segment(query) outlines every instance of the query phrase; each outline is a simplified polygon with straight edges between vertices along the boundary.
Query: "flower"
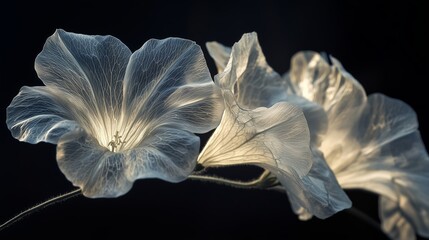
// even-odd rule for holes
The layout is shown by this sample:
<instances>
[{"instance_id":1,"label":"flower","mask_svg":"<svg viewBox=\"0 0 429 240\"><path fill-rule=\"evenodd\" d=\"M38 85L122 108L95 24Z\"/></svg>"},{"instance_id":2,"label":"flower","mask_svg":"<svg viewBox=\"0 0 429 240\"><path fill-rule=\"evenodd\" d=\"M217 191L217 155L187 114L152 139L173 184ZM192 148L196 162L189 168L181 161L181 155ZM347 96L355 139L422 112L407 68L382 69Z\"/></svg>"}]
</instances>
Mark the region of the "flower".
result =
<instances>
[{"instance_id":1,"label":"flower","mask_svg":"<svg viewBox=\"0 0 429 240\"><path fill-rule=\"evenodd\" d=\"M284 77L293 85L293 92L322 106L328 115L329 126L319 148L323 153L328 164L334 172L341 186L346 189L362 189L379 194L379 215L382 222L382 229L393 239L415 239L416 233L429 238L429 158L419 133L417 116L410 106L399 100L391 98L379 93L372 94L367 97L365 92L359 83L348 73L344 69L337 59L331 57L332 66L318 54L313 52L301 52L293 56L290 73Z\"/></svg>"},{"instance_id":2,"label":"flower","mask_svg":"<svg viewBox=\"0 0 429 240\"><path fill-rule=\"evenodd\" d=\"M319 157L313 158L323 166L329 165L343 189L362 189L379 194L379 213L383 230L393 239L415 239L416 233L429 238L429 166L429 158L419 133L417 117L414 111L405 103L378 93L367 96L363 88L342 66L335 58L330 57L331 65L319 54L309 51L298 53L292 58L290 71L280 79L276 77L274 81L268 77L276 74L261 56L258 62L259 72L247 73L256 79L250 84L242 80L241 88L254 91L264 97L261 101L271 104L278 101L286 101L302 109L308 121L311 134L313 156L319 151ZM228 53L232 51L216 42L208 43L209 50L219 70L223 71L228 61ZM301 219L308 219L314 210L291 198L292 206ZM258 52L262 55L258 43L247 46L249 52ZM309 106L325 113L308 114ZM314 124L318 119L323 123L318 125ZM314 168L313 175L321 170ZM255 98L248 97L248 101L255 101ZM247 71L244 66L240 72Z\"/></svg>"},{"instance_id":3,"label":"flower","mask_svg":"<svg viewBox=\"0 0 429 240\"><path fill-rule=\"evenodd\" d=\"M148 178L157 178L172 182L182 181L193 171L199 151L200 140L194 133L205 133L218 125L224 108L221 93L212 81L200 47L191 41L178 38L169 38L162 40L150 39L138 50L133 53L119 40L111 36L90 36L57 30L46 42L43 49L35 61L36 72L46 86L23 87L7 109L7 125L13 136L21 141L32 143L45 142L57 144L57 162L64 175L88 197L117 197L129 191L135 179Z\"/></svg>"},{"instance_id":4,"label":"flower","mask_svg":"<svg viewBox=\"0 0 429 240\"><path fill-rule=\"evenodd\" d=\"M198 162L206 167L211 167L242 164L250 164L259 166L268 170L277 177L293 202L308 209L319 218L325 218L345 208L350 207L350 201L337 183L333 174L320 157L320 153L309 146L315 144L316 135L310 143L310 133L307 124L314 125L315 129L324 127L324 112L315 105L306 100L304 113L298 108L289 103L282 101L288 98L281 77L266 64L265 59L259 46L256 33L242 35L242 39L233 46L232 50L216 43L207 44L210 53L215 59L220 73L215 76L215 83L221 87L225 100L225 111L220 124L209 140L198 158ZM293 101L305 101L305 99L296 97Z\"/></svg>"}]
</instances>

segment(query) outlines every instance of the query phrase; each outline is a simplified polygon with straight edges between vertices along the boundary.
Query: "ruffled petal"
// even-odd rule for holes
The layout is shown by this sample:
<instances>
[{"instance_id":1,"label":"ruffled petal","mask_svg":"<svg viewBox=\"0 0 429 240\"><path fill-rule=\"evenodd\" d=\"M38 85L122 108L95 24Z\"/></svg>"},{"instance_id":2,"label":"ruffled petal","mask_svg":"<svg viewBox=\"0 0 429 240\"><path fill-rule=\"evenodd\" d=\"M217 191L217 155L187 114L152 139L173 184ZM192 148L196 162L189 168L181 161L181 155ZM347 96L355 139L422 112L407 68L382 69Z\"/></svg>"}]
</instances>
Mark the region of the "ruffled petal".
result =
<instances>
[{"instance_id":1,"label":"ruffled petal","mask_svg":"<svg viewBox=\"0 0 429 240\"><path fill-rule=\"evenodd\" d=\"M19 140L31 143L46 142L56 144L62 135L79 127L73 119L69 110L72 104L61 96L61 93L48 87L22 87L18 95L13 100L7 109L7 116L6 123L13 136Z\"/></svg>"},{"instance_id":2,"label":"ruffled petal","mask_svg":"<svg viewBox=\"0 0 429 240\"><path fill-rule=\"evenodd\" d=\"M351 128L357 120L366 104L366 95L364 90L360 84L348 73L344 69L338 61L331 57L332 67L318 53L307 51L305 52L300 52L294 55L291 61L291 68L287 77L293 85L295 94L302 96L311 101L317 103L323 107L328 115L329 125L337 131L336 137L339 141L343 140L344 136L340 136L343 129L347 130Z\"/></svg>"},{"instance_id":3,"label":"ruffled petal","mask_svg":"<svg viewBox=\"0 0 429 240\"><path fill-rule=\"evenodd\" d=\"M150 39L137 51L132 55L126 71L124 85L124 97L123 108L126 113L121 120L122 125L142 135L127 135L127 141L137 146L145 135L158 126L165 125L171 125L177 128L196 133L204 133L216 127L219 123L223 110L223 99L219 88L213 83L200 47L192 41L176 38L170 38L163 40Z\"/></svg>"},{"instance_id":4,"label":"ruffled petal","mask_svg":"<svg viewBox=\"0 0 429 240\"><path fill-rule=\"evenodd\" d=\"M311 167L311 154L309 146L309 134L305 118L300 110L287 103L279 103L267 109L262 107L251 111L242 109L237 105L231 92L224 91L226 108L220 124L216 129L204 148L199 157L198 162L205 166L220 166L242 164L252 164L273 166L287 172L291 169L300 177L306 175Z\"/></svg>"},{"instance_id":5,"label":"ruffled petal","mask_svg":"<svg viewBox=\"0 0 429 240\"><path fill-rule=\"evenodd\" d=\"M286 102L287 102L301 109L303 112L307 122L310 133L311 139L311 144L315 149L321 144L325 136L328 126L328 119L326 113L321 106L316 103L309 101L301 96L293 95L288 95Z\"/></svg>"},{"instance_id":6,"label":"ruffled petal","mask_svg":"<svg viewBox=\"0 0 429 240\"><path fill-rule=\"evenodd\" d=\"M300 220L309 220L314 215L322 219L326 218L338 212L351 207L351 202L350 200L339 184L334 174L326 163L321 152L315 149L317 148L312 148L314 162L308 175L301 178L301 182L291 180L289 176L284 174L277 175L279 180L286 189L293 210L298 215ZM301 194L297 196L297 192ZM305 189L303 191L299 189Z\"/></svg>"},{"instance_id":7,"label":"ruffled petal","mask_svg":"<svg viewBox=\"0 0 429 240\"><path fill-rule=\"evenodd\" d=\"M218 72L223 72L229 60L231 52L231 48L225 46L217 42L213 41L214 42L207 42L206 45L208 52L215 62Z\"/></svg>"},{"instance_id":8,"label":"ruffled petal","mask_svg":"<svg viewBox=\"0 0 429 240\"><path fill-rule=\"evenodd\" d=\"M373 94L368 99L368 103L357 125L349 131L349 142L343 142L341 146L336 146L337 149L347 149L347 146L353 145L356 150L352 152L343 152L338 155L336 159L331 159L332 163L331 167L336 174L338 179L343 187L355 187L363 184L366 189L394 198L395 194L391 185L391 178L398 173L413 173L422 174L421 169L427 169L429 166L424 146L418 133L418 126L417 117L414 111L402 101L390 98L380 94ZM423 175L429 175L429 172ZM376 189L374 185L378 186Z\"/></svg>"},{"instance_id":9,"label":"ruffled petal","mask_svg":"<svg viewBox=\"0 0 429 240\"><path fill-rule=\"evenodd\" d=\"M429 237L429 202L426 200L429 199L429 178L416 175L408 175L410 176L399 177L392 180L394 182L397 195L394 200L384 196L380 196L379 205L379 214L382 221L382 228L384 232L389 235L391 239L403 240L416 239L416 233L424 237Z\"/></svg>"},{"instance_id":10,"label":"ruffled petal","mask_svg":"<svg viewBox=\"0 0 429 240\"><path fill-rule=\"evenodd\" d=\"M215 78L215 82L223 89L229 90L233 92L240 107L247 109L254 109L258 107L270 107L278 102L286 100L286 83L279 74L274 71L267 63L260 47L256 33L249 33L243 35L239 42L235 43L232 49L231 56L227 65L223 72L218 74Z\"/></svg>"},{"instance_id":11,"label":"ruffled petal","mask_svg":"<svg viewBox=\"0 0 429 240\"><path fill-rule=\"evenodd\" d=\"M199 147L199 138L190 132L169 128L159 128L139 146L130 150L114 153L99 145L97 141L83 131L75 131L64 135L60 140L57 147L57 159L60 169L71 182L76 186L81 188L83 194L87 197L95 198L104 197L116 197L127 193L131 188L133 183L136 179L147 178L158 178L172 182L177 182L185 179L192 171L195 165Z\"/></svg>"},{"instance_id":12,"label":"ruffled petal","mask_svg":"<svg viewBox=\"0 0 429 240\"><path fill-rule=\"evenodd\" d=\"M309 131L303 113L297 108L285 102L276 104L269 108L259 108L252 110L246 110L239 108L231 92L225 90L226 109L220 124L209 140L198 158L198 162L206 167L245 164L257 165L269 170L281 181L291 199L295 202L320 218L325 218L345 208L350 206L350 202L338 185L328 167L322 162L318 162L319 166L315 167L315 175L307 175L312 166Z\"/></svg>"},{"instance_id":13,"label":"ruffled petal","mask_svg":"<svg viewBox=\"0 0 429 240\"><path fill-rule=\"evenodd\" d=\"M59 141L57 147L57 160L59 167L68 180L72 182L74 186L81 188L83 195L90 198L109 197L116 197L124 194L130 190L133 183L127 177L125 173L127 170L127 156L123 153L115 153L99 145L96 139L87 134L83 130L66 133Z\"/></svg>"},{"instance_id":14,"label":"ruffled petal","mask_svg":"<svg viewBox=\"0 0 429 240\"><path fill-rule=\"evenodd\" d=\"M58 29L52 36L48 38L41 53L38 55L35 61L35 68L38 75L45 85L62 92L63 98L72 98L76 113L73 118L84 128L88 131L95 133L102 129L106 129L110 130L110 126L115 124L119 117L122 98L122 82L124 77L125 71L131 52L121 41L114 37L110 36L92 36L80 34L70 33Z\"/></svg>"},{"instance_id":15,"label":"ruffled petal","mask_svg":"<svg viewBox=\"0 0 429 240\"><path fill-rule=\"evenodd\" d=\"M199 153L200 143L199 137L187 131L165 127L159 127L148 136L141 145L129 151L127 154L130 158L129 170L127 173L128 178L132 180L143 178L158 178L170 182L179 182L185 180L194 169L196 164L196 160Z\"/></svg>"},{"instance_id":16,"label":"ruffled petal","mask_svg":"<svg viewBox=\"0 0 429 240\"><path fill-rule=\"evenodd\" d=\"M358 150L350 154L337 155L344 157L330 160L334 163L341 162L341 164L335 164L333 169L342 187L347 188L361 188L381 195L380 206L380 213L383 229L388 235L395 239L407 239L416 232L423 236L429 236L429 206L427 202L429 190L429 158L418 131L417 117L414 111L407 105L401 101L387 97L381 94L374 94L368 97L368 104L355 129L350 132L350 138ZM348 146L350 141L342 143Z\"/></svg>"}]
</instances>

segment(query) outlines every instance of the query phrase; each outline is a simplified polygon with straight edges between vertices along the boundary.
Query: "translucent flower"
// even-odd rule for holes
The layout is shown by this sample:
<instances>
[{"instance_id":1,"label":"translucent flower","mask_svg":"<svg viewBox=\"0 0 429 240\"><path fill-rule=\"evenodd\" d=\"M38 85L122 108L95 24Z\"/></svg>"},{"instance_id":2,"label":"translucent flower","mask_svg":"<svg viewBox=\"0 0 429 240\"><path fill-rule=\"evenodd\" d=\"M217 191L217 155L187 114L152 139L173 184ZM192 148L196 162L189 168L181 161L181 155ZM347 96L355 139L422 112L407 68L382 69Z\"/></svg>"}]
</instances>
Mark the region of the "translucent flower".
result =
<instances>
[{"instance_id":1,"label":"translucent flower","mask_svg":"<svg viewBox=\"0 0 429 240\"><path fill-rule=\"evenodd\" d=\"M416 233L429 238L429 158L419 133L417 116L409 106L400 100L390 98L381 94L372 94L367 98L363 89L360 85L351 75L347 73L336 59L331 58L332 66L318 54L313 52L302 52L293 56L290 73L284 78L292 84L294 93L304 97L318 104L324 108L328 116L329 126L319 148L323 153L327 162L335 174L341 186L347 189L362 189L379 194L379 214L382 221L382 229L393 239L415 239Z\"/></svg>"},{"instance_id":2,"label":"translucent flower","mask_svg":"<svg viewBox=\"0 0 429 240\"><path fill-rule=\"evenodd\" d=\"M88 197L114 197L127 193L136 179L147 178L158 178L171 182L182 181L193 171L199 151L200 140L194 133L205 133L218 125L224 108L221 93L212 81L200 47L191 41L178 38L160 40L150 39L140 49L133 53L119 40L111 36L92 36L70 33L58 29L46 42L42 51L36 58L35 67L37 74L46 86L23 87L7 109L7 124L13 136L21 141L32 143L45 142L57 144L57 159L60 169L73 184L81 188L84 195Z\"/></svg>"},{"instance_id":3,"label":"translucent flower","mask_svg":"<svg viewBox=\"0 0 429 240\"><path fill-rule=\"evenodd\" d=\"M345 208L350 207L350 202L317 150L310 148L310 144L317 144L317 136L309 131L307 124L313 125L315 129L324 128L326 121L326 115L320 107L302 98L296 97L293 101L302 102L304 113L298 108L282 100L288 100L283 79L267 65L258 43L257 37L254 33L244 35L240 41L233 46L232 50L216 43L207 43L210 54L215 60L220 73L215 76L215 82L222 88L225 101L225 111L219 126L215 131L198 158L198 162L204 166L209 167L243 164L250 164L259 166L268 170L277 177L288 193L289 198L299 206L303 206L320 218L325 218Z\"/></svg>"},{"instance_id":4,"label":"translucent flower","mask_svg":"<svg viewBox=\"0 0 429 240\"><path fill-rule=\"evenodd\" d=\"M272 103L279 101L287 101L302 109L308 121L311 134L313 156L319 151L319 158L313 157L322 166L329 165L342 187L346 189L362 189L379 194L379 214L382 221L382 229L393 239L415 239L416 233L429 238L429 159L418 130L418 122L415 112L403 102L380 94L372 94L367 98L363 88L341 65L336 59L330 57L331 65L319 54L312 52L300 52L292 58L291 70L280 79L266 77L276 75L261 56L257 66L260 71L251 74L258 77L250 84L243 84L243 88L250 92L253 91L257 97L249 97L247 101L254 101L259 98L259 94L264 97L261 101ZM226 66L231 49L214 42L208 45L211 55L215 60L218 68L221 72ZM291 199L291 203L301 219L308 219L313 211L298 201ZM248 51L261 53L259 44L246 46L253 49ZM315 114L309 114L308 110L313 108ZM321 170L314 168L313 175ZM318 120L325 123L317 125ZM321 109L325 116L321 112L315 111Z\"/></svg>"}]
</instances>

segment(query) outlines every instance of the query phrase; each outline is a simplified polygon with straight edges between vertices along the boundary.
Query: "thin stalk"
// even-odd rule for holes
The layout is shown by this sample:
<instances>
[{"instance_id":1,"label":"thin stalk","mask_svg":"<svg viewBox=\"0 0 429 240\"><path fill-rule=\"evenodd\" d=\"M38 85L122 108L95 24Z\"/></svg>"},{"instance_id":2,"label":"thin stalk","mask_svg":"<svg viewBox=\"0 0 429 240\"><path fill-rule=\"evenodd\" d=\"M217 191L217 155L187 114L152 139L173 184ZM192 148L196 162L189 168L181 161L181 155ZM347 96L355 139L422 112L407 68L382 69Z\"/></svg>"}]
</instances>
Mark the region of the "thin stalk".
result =
<instances>
[{"instance_id":1,"label":"thin stalk","mask_svg":"<svg viewBox=\"0 0 429 240\"><path fill-rule=\"evenodd\" d=\"M348 209L345 211L365 222L370 226L373 228L378 230L384 234L384 233L381 228L379 223L375 220L357 208L352 207Z\"/></svg>"},{"instance_id":2,"label":"thin stalk","mask_svg":"<svg viewBox=\"0 0 429 240\"><path fill-rule=\"evenodd\" d=\"M82 194L80 189L76 189L67 193L54 197L34 206L16 215L0 225L0 232L14 223L35 212L36 211L54 204L71 198Z\"/></svg>"},{"instance_id":3,"label":"thin stalk","mask_svg":"<svg viewBox=\"0 0 429 240\"><path fill-rule=\"evenodd\" d=\"M232 180L214 176L199 175L195 175L195 174L189 176L188 179L209 182L217 183L218 184L225 185L238 188L251 189L255 189L263 187L261 185L266 178L267 178L270 173L269 171L264 171L258 178L245 182L246 181Z\"/></svg>"}]
</instances>

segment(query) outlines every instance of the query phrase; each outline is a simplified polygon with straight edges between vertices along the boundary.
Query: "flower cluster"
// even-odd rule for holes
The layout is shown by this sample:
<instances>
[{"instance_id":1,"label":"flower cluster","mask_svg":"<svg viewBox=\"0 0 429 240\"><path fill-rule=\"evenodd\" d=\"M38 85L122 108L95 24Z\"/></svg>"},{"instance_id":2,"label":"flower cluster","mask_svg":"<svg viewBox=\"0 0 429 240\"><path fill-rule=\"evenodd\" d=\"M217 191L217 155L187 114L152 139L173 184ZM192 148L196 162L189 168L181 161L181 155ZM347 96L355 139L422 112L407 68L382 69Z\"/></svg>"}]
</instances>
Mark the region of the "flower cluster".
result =
<instances>
[{"instance_id":1,"label":"flower cluster","mask_svg":"<svg viewBox=\"0 0 429 240\"><path fill-rule=\"evenodd\" d=\"M326 218L352 205L343 189L362 189L379 194L379 211L383 230L393 239L413 239L418 234L429 238L429 158L419 133L416 114L406 103L377 93L367 96L361 85L343 68L338 60L312 52L299 52L292 58L290 71L282 76L273 70L267 63L255 33L246 34L230 48L215 42L207 42L207 48L217 67L218 74L212 79L200 47L192 41L176 38L148 41L138 50L132 53L122 42L111 36L90 36L57 30L46 42L42 51L36 58L35 69L45 86L23 87L7 109L7 125L13 136L21 141L32 143L45 142L57 144L57 162L64 175L88 197L116 197L127 193L136 179L157 178L172 182L179 182L191 177L197 164L205 168L221 167L231 165L255 165L265 170L258 182L260 188L286 191L292 208L302 221L313 217ZM200 153L200 134L214 129L213 133Z\"/></svg>"}]
</instances>

